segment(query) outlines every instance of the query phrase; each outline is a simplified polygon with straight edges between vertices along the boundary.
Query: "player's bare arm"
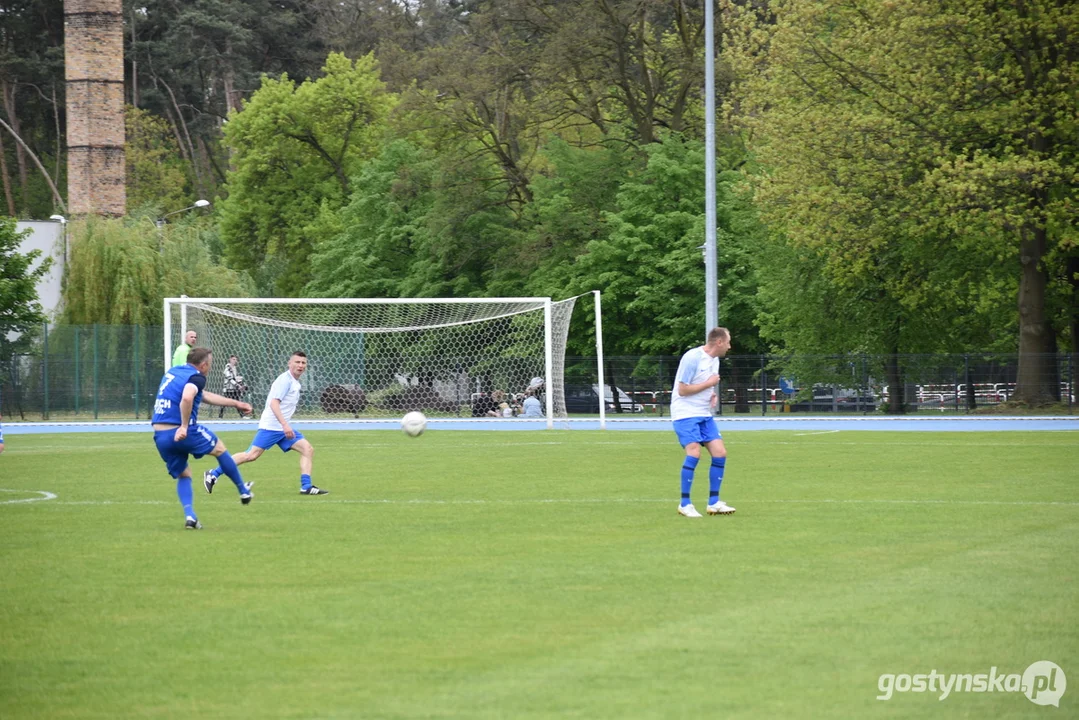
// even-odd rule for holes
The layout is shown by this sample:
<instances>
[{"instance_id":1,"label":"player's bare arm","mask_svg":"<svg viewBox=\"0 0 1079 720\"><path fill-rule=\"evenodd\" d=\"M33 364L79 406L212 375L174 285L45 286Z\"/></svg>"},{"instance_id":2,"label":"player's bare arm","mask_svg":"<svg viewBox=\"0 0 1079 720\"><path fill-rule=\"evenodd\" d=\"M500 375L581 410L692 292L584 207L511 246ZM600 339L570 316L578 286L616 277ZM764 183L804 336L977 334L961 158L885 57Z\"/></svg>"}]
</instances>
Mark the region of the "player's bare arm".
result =
<instances>
[{"instance_id":1,"label":"player's bare arm","mask_svg":"<svg viewBox=\"0 0 1079 720\"><path fill-rule=\"evenodd\" d=\"M185 385L180 403L180 407L181 425L176 429L174 440L177 442L181 441L187 437L190 420L194 399L199 390L194 384L189 383Z\"/></svg>"},{"instance_id":2,"label":"player's bare arm","mask_svg":"<svg viewBox=\"0 0 1079 720\"><path fill-rule=\"evenodd\" d=\"M292 439L295 437L295 433L281 411L281 403L279 399L275 398L270 401L270 407L271 411L280 424L283 432L288 439Z\"/></svg>"},{"instance_id":3,"label":"player's bare arm","mask_svg":"<svg viewBox=\"0 0 1079 720\"><path fill-rule=\"evenodd\" d=\"M678 383L679 394L683 397L687 397L704 391L714 387L719 382L720 378L719 374L715 374L700 383L689 384L681 382Z\"/></svg>"}]
</instances>

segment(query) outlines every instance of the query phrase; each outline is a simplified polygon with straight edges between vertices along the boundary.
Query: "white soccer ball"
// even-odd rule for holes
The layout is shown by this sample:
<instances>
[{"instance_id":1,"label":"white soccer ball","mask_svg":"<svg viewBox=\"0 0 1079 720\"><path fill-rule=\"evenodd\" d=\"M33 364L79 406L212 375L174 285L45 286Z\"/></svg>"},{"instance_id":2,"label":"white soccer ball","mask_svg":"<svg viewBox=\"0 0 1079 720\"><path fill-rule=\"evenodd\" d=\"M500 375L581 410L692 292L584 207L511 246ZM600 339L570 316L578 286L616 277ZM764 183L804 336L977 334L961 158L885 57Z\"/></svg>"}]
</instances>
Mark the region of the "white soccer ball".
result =
<instances>
[{"instance_id":1,"label":"white soccer ball","mask_svg":"<svg viewBox=\"0 0 1079 720\"><path fill-rule=\"evenodd\" d=\"M417 437L423 433L426 427L427 419L424 414L418 411L413 411L406 414L401 421L401 427L406 434L412 437Z\"/></svg>"}]
</instances>

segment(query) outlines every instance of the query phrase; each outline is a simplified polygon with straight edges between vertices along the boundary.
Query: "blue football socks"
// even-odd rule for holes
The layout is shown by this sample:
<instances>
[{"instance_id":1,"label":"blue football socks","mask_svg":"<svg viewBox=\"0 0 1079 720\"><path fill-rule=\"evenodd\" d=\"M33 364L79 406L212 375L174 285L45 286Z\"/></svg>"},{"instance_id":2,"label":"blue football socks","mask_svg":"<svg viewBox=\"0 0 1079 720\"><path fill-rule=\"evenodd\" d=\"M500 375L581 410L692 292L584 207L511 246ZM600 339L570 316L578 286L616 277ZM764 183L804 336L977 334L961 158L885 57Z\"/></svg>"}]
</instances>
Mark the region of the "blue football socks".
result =
<instances>
[{"instance_id":1,"label":"blue football socks","mask_svg":"<svg viewBox=\"0 0 1079 720\"><path fill-rule=\"evenodd\" d=\"M699 458L686 455L681 472L681 505L684 506L691 504L690 499L690 495L695 469L699 461Z\"/></svg>"},{"instance_id":2,"label":"blue football socks","mask_svg":"<svg viewBox=\"0 0 1079 720\"><path fill-rule=\"evenodd\" d=\"M716 457L711 459L711 464L709 470L709 505L713 505L719 501L719 495L725 469L725 457Z\"/></svg>"},{"instance_id":3,"label":"blue football socks","mask_svg":"<svg viewBox=\"0 0 1079 720\"><path fill-rule=\"evenodd\" d=\"M221 471L230 478L241 494L248 492L245 487L239 470L230 453L226 451L219 456L218 459Z\"/></svg>"},{"instance_id":4,"label":"blue football socks","mask_svg":"<svg viewBox=\"0 0 1079 720\"><path fill-rule=\"evenodd\" d=\"M309 489L312 485L312 480L310 474L301 474L300 478L301 486L301 490Z\"/></svg>"},{"instance_id":5,"label":"blue football socks","mask_svg":"<svg viewBox=\"0 0 1079 720\"><path fill-rule=\"evenodd\" d=\"M185 516L197 519L193 506L193 498L192 479L189 477L181 477L177 479L177 494L184 510Z\"/></svg>"}]
</instances>

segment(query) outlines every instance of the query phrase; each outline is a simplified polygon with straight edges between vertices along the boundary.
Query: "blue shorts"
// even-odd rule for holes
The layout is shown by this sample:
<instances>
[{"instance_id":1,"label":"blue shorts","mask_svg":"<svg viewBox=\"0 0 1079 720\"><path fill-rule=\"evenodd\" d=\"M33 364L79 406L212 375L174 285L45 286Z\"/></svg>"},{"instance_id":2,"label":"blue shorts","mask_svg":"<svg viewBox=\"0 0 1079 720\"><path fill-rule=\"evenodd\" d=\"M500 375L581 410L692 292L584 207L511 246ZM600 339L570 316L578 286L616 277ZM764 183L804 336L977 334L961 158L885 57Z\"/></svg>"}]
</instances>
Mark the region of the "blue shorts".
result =
<instances>
[{"instance_id":1,"label":"blue shorts","mask_svg":"<svg viewBox=\"0 0 1079 720\"><path fill-rule=\"evenodd\" d=\"M256 447L264 450L276 445L286 452L290 450L293 445L304 438L300 432L294 430L295 437L291 439L286 438L285 433L281 431L258 429L254 438L251 443L250 447Z\"/></svg>"},{"instance_id":2,"label":"blue shorts","mask_svg":"<svg viewBox=\"0 0 1079 720\"><path fill-rule=\"evenodd\" d=\"M706 444L712 440L723 439L716 426L713 417L694 417L673 421L673 427L680 443L684 447L692 443Z\"/></svg>"},{"instance_id":3,"label":"blue shorts","mask_svg":"<svg viewBox=\"0 0 1079 720\"><path fill-rule=\"evenodd\" d=\"M2 425L0 425L0 444L3 444L3 436Z\"/></svg>"},{"instance_id":4,"label":"blue shorts","mask_svg":"<svg viewBox=\"0 0 1079 720\"><path fill-rule=\"evenodd\" d=\"M187 438L179 442L174 441L176 429L154 431L154 441L161 457L165 461L169 474L174 478L179 478L188 466L188 455L198 459L212 452L218 441L217 436L211 431L200 425L189 426Z\"/></svg>"}]
</instances>

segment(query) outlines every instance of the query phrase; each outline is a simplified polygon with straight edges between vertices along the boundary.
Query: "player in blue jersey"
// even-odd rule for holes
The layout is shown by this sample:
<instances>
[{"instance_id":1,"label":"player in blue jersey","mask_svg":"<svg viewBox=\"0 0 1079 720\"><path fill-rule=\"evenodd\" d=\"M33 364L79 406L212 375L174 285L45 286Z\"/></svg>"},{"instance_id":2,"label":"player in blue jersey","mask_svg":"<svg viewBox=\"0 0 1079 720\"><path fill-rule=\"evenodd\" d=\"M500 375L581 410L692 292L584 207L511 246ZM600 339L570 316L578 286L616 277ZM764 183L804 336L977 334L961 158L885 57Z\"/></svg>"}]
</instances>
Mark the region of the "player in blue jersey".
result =
<instances>
[{"instance_id":1,"label":"player in blue jersey","mask_svg":"<svg viewBox=\"0 0 1079 720\"><path fill-rule=\"evenodd\" d=\"M674 430L685 452L681 475L681 502L677 510L680 515L693 518L702 517L690 501L690 492L702 444L706 447L711 457L709 472L709 500L706 512L711 515L734 514L735 509L718 499L725 469L726 451L721 435L716 427L712 414L718 398L714 391L719 379L719 358L724 357L731 347L730 332L725 328L717 327L708 332L706 344L688 351L682 356L676 375L670 407Z\"/></svg>"},{"instance_id":2,"label":"player in blue jersey","mask_svg":"<svg viewBox=\"0 0 1079 720\"><path fill-rule=\"evenodd\" d=\"M193 507L192 475L187 461L189 455L197 459L209 454L217 458L224 471L237 487L242 504L248 504L252 500L251 483L244 483L234 461L224 445L213 432L198 424L198 410L203 399L210 404L236 408L244 412L251 412L251 406L244 402L205 391L206 377L212 361L211 351L206 348L194 348L187 354L187 363L170 368L163 377L156 397L152 422L155 444L171 475L177 482L177 493L185 513L185 529L202 529Z\"/></svg>"},{"instance_id":3,"label":"player in blue jersey","mask_svg":"<svg viewBox=\"0 0 1079 720\"><path fill-rule=\"evenodd\" d=\"M290 421L298 405L301 391L300 377L307 367L307 358L304 352L295 350L289 358L288 369L276 378L269 391L266 404L261 417L258 430L248 450L237 454L234 458L237 465L257 460L265 450L275 445L285 452L295 449L300 456L300 495L324 495L330 492L314 485L311 476L313 464L313 447L303 435L291 427ZM212 492L218 477L226 472L223 465L204 473L204 486L208 494Z\"/></svg>"}]
</instances>

